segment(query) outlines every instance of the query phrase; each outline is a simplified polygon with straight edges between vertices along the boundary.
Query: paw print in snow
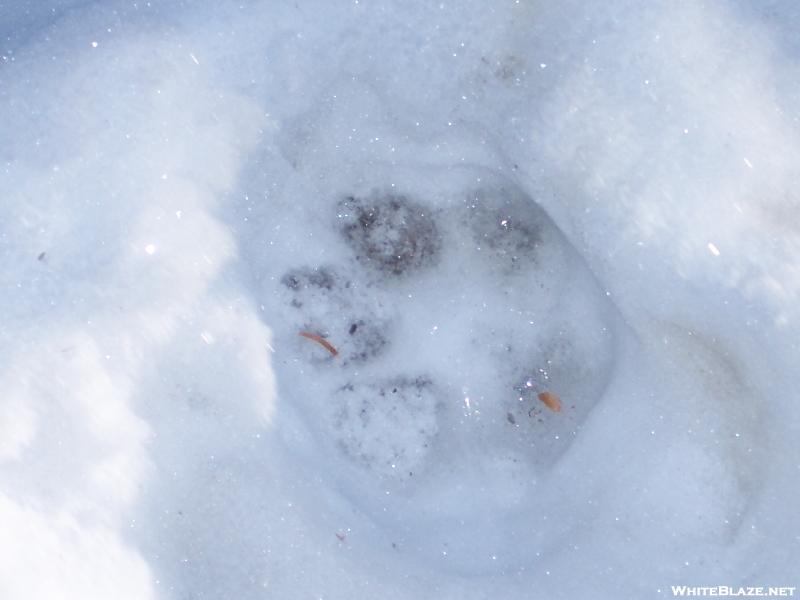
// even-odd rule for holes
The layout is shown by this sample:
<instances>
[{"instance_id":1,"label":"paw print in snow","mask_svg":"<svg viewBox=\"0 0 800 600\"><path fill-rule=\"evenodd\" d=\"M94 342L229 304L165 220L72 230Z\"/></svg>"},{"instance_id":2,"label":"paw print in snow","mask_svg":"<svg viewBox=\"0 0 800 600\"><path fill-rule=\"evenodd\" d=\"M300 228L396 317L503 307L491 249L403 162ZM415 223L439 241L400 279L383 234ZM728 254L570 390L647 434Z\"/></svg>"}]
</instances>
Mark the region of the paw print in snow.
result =
<instances>
[{"instance_id":1,"label":"paw print in snow","mask_svg":"<svg viewBox=\"0 0 800 600\"><path fill-rule=\"evenodd\" d=\"M391 321L379 305L350 280L341 276L334 267L303 268L290 270L280 279L287 293L289 325L298 333L322 346L327 344L334 348L335 352L325 346L327 352L309 348L308 352L319 360L331 360L335 355L343 364L363 362L380 356L388 347L388 336L391 329Z\"/></svg>"},{"instance_id":2,"label":"paw print in snow","mask_svg":"<svg viewBox=\"0 0 800 600\"><path fill-rule=\"evenodd\" d=\"M370 198L363 199L350 196L340 201L337 207L338 222L341 233L356 255L356 260L378 272L397 276L408 274L427 266L434 266L438 261L441 241L438 229L429 209L402 196L372 194Z\"/></svg>"},{"instance_id":3,"label":"paw print in snow","mask_svg":"<svg viewBox=\"0 0 800 600\"><path fill-rule=\"evenodd\" d=\"M605 300L586 266L542 208L509 182L492 183L484 179L483 187L466 191L439 206L399 194L346 195L336 203L333 228L351 257L336 266L300 267L282 276L289 327L321 338L304 349L308 362L337 375L319 430L329 432L330 440L352 463L381 479L388 476L409 486L407 472L420 471L433 454L445 431L448 444L465 444L465 449L491 445L525 457L531 474L551 466L566 449L608 383L613 365L613 337ZM325 350L324 343L335 346L339 357Z\"/></svg>"},{"instance_id":4,"label":"paw print in snow","mask_svg":"<svg viewBox=\"0 0 800 600\"><path fill-rule=\"evenodd\" d=\"M437 416L440 405L439 394L431 380L423 377L412 378L398 377L390 380L365 383L350 382L335 394L333 400L338 408L335 425L339 445L348 457L365 468L391 478L401 480L413 476L414 470L420 470L436 436L439 427Z\"/></svg>"}]
</instances>

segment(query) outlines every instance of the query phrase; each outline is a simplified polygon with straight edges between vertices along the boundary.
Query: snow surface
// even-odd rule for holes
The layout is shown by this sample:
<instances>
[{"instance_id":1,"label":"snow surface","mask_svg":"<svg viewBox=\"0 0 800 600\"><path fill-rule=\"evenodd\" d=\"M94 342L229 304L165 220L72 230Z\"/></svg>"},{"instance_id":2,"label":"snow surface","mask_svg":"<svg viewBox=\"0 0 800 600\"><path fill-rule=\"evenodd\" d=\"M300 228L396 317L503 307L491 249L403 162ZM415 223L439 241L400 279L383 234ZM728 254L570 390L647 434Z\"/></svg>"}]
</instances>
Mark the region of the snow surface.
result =
<instances>
[{"instance_id":1,"label":"snow surface","mask_svg":"<svg viewBox=\"0 0 800 600\"><path fill-rule=\"evenodd\" d=\"M0 597L19 599L305 598L464 599L673 597L670 586L800 586L798 355L800 272L800 107L800 12L792 2L684 1L621 2L494 0L459 2L301 1L287 2L42 2L0 6L0 160L2 359L0 365ZM560 395L563 410L554 413L536 397L545 390ZM328 341L334 354L302 331Z\"/></svg>"}]
</instances>

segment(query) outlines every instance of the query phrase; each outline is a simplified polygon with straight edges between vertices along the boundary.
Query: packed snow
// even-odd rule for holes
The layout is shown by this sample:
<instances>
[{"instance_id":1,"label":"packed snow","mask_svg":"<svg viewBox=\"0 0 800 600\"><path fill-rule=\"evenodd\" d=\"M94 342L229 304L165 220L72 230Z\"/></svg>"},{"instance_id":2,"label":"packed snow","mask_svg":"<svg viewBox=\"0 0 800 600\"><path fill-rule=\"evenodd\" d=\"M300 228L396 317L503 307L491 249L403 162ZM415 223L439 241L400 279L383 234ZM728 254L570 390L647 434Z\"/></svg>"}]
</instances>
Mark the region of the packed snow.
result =
<instances>
[{"instance_id":1,"label":"packed snow","mask_svg":"<svg viewBox=\"0 0 800 600\"><path fill-rule=\"evenodd\" d=\"M800 589L799 437L800 186L800 12L791 1L561 2L478 0L457 3L348 0L288 2L46 2L0 6L0 186L2 346L0 416L0 597L18 599L351 598L413 599L674 598L673 586Z\"/></svg>"}]
</instances>

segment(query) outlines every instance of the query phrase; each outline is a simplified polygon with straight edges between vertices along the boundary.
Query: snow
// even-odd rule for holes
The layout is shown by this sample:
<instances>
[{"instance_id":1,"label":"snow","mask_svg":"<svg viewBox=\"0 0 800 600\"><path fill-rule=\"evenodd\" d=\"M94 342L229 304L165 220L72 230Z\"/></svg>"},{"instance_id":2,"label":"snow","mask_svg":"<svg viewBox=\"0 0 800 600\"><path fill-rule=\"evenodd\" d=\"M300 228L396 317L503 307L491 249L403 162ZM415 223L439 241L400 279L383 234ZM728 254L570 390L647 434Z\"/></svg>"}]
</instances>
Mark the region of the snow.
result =
<instances>
[{"instance_id":1,"label":"snow","mask_svg":"<svg viewBox=\"0 0 800 600\"><path fill-rule=\"evenodd\" d=\"M11 598L672 598L672 586L797 587L798 518L798 290L798 14L791 2L532 2L409 3L360 1L219 3L45 2L2 7L0 83L1 362L0 367L0 596Z\"/></svg>"}]
</instances>

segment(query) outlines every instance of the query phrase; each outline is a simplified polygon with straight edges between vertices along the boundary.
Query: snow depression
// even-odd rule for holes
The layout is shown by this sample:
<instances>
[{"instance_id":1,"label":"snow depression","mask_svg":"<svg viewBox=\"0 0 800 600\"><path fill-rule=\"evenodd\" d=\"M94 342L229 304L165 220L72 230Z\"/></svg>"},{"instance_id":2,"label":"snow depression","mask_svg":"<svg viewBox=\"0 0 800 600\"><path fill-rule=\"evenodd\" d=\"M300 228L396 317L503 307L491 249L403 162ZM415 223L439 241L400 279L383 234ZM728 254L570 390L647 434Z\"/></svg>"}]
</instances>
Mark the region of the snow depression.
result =
<instances>
[{"instance_id":1,"label":"snow depression","mask_svg":"<svg viewBox=\"0 0 800 600\"><path fill-rule=\"evenodd\" d=\"M800 588L798 354L800 271L800 11L789 1L621 2L310 0L267 2L73 1L0 4L0 261L0 352L0 597L17 599L170 598L390 599L669 598L689 589Z\"/></svg>"}]
</instances>

